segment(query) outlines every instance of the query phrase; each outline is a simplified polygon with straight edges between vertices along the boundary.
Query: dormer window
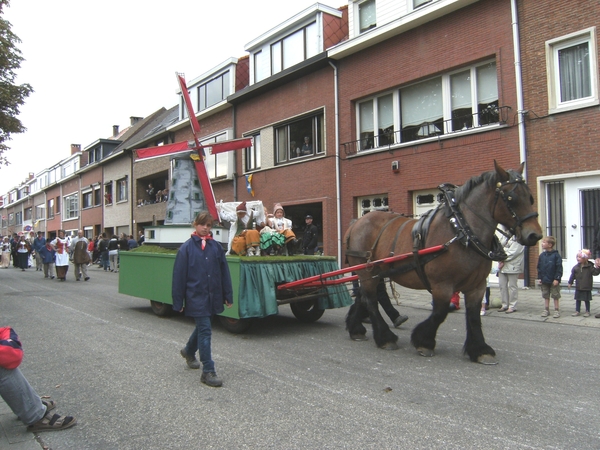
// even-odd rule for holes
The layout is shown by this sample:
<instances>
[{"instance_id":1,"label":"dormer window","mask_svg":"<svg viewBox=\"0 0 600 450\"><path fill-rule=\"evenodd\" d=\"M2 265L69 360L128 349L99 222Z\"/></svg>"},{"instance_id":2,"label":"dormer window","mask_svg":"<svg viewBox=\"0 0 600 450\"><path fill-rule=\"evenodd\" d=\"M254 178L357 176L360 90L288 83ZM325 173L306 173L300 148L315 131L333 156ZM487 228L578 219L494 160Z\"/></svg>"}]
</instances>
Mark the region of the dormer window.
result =
<instances>
[{"instance_id":1,"label":"dormer window","mask_svg":"<svg viewBox=\"0 0 600 450\"><path fill-rule=\"evenodd\" d=\"M272 75L276 74L318 54L320 49L317 22L313 22L300 29L271 44L270 47L270 53L263 50L254 53L254 72L255 82L258 82Z\"/></svg>"},{"instance_id":2,"label":"dormer window","mask_svg":"<svg viewBox=\"0 0 600 450\"><path fill-rule=\"evenodd\" d=\"M198 111L201 111L222 101L230 94L230 73L227 71L198 87Z\"/></svg>"},{"instance_id":3,"label":"dormer window","mask_svg":"<svg viewBox=\"0 0 600 450\"><path fill-rule=\"evenodd\" d=\"M376 4L375 0L367 0L358 4L359 31L361 33L362 33L376 27Z\"/></svg>"}]
</instances>

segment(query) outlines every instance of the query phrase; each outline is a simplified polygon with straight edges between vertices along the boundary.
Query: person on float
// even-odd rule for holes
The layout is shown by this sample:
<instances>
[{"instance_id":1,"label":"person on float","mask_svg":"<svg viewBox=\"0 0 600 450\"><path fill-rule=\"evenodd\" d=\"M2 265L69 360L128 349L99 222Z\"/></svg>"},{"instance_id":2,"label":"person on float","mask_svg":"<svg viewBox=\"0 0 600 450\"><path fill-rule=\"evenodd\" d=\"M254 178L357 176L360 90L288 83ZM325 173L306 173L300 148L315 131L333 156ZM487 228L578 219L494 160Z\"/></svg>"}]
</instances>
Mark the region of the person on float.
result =
<instances>
[{"instance_id":1,"label":"person on float","mask_svg":"<svg viewBox=\"0 0 600 450\"><path fill-rule=\"evenodd\" d=\"M221 209L219 212L221 219L230 222L229 238L229 242L227 254L232 254L252 256L260 256L260 229L265 225L263 215L258 212L251 209L249 213L245 200L237 206L234 214Z\"/></svg>"}]
</instances>

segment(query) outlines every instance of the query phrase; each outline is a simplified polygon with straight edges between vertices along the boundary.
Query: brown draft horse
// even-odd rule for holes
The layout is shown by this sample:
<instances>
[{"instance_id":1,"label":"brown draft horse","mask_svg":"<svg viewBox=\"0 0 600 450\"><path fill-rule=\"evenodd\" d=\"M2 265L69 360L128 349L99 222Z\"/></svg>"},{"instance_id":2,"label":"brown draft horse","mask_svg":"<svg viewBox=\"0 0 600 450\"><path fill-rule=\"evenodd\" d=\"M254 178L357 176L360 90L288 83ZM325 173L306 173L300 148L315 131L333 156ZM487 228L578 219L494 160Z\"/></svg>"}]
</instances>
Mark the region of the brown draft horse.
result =
<instances>
[{"instance_id":1,"label":"brown draft horse","mask_svg":"<svg viewBox=\"0 0 600 450\"><path fill-rule=\"evenodd\" d=\"M473 177L461 187L440 185L446 200L437 208L424 215L418 220L387 212L370 212L352 224L345 235L346 255L350 266L412 252L411 263L397 262L389 264L376 264L357 272L361 283L361 295L357 297L346 318L346 328L353 340L366 340L366 330L361 321L367 310L372 323L374 339L378 347L385 349L397 349L397 336L391 331L379 312L376 292L379 279L387 276L400 285L414 289L429 289L433 298L433 310L428 318L416 326L412 333L411 342L422 356L434 356L437 330L448 314L450 299L454 292L460 291L464 294L466 310L466 336L464 351L474 363L496 364L495 351L486 343L482 332L480 310L492 261L507 258L495 234L498 224L502 224L509 234L514 234L520 244L527 246L535 245L542 237L542 231L537 219L538 214L533 207L533 198L522 176L524 164L517 170L504 170L494 161L495 170ZM418 249L429 248L440 246L441 250L428 255L417 253Z\"/></svg>"}]
</instances>

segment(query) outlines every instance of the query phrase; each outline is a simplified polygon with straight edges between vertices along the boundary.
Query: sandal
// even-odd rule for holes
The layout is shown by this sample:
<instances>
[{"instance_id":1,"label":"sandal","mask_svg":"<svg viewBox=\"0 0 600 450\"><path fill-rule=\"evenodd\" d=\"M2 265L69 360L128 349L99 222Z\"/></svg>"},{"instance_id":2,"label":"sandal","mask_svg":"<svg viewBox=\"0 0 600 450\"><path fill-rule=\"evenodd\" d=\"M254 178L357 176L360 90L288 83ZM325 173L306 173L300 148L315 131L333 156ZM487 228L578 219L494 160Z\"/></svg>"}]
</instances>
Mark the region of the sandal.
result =
<instances>
[{"instance_id":1,"label":"sandal","mask_svg":"<svg viewBox=\"0 0 600 450\"><path fill-rule=\"evenodd\" d=\"M504 306L502 306L499 310L499 312L504 312L508 310L508 307Z\"/></svg>"},{"instance_id":2,"label":"sandal","mask_svg":"<svg viewBox=\"0 0 600 450\"><path fill-rule=\"evenodd\" d=\"M57 404L54 400L42 400L42 404L46 407L46 413L56 408Z\"/></svg>"},{"instance_id":3,"label":"sandal","mask_svg":"<svg viewBox=\"0 0 600 450\"><path fill-rule=\"evenodd\" d=\"M71 416L62 416L58 414L54 414L47 412L45 416L41 419L33 424L28 426L27 430L31 432L40 432L47 431L62 430L70 427L76 424L76 419Z\"/></svg>"}]
</instances>

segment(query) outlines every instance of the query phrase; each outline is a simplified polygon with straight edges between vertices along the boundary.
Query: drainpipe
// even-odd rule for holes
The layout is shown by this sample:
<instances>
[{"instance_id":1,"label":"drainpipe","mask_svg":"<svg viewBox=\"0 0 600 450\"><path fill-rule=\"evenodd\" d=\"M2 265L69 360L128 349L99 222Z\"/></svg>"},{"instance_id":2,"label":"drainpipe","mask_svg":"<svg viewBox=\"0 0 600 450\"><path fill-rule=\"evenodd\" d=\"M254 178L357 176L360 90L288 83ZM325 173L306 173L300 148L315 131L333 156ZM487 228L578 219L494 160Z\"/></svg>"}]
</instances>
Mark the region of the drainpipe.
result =
<instances>
[{"instance_id":1,"label":"drainpipe","mask_svg":"<svg viewBox=\"0 0 600 450\"><path fill-rule=\"evenodd\" d=\"M134 150L131 150L130 155L130 179L128 179L129 200L130 206L130 215L131 223L130 232L136 239L138 235L136 227L136 221L134 217L135 208L134 191L133 185L135 178L133 177L134 163ZM92 193L93 196L93 190Z\"/></svg>"},{"instance_id":2,"label":"drainpipe","mask_svg":"<svg viewBox=\"0 0 600 450\"><path fill-rule=\"evenodd\" d=\"M337 251L338 267L342 267L341 247L342 235L341 212L341 192L340 157L339 134L339 119L338 96L338 73L337 66L329 60L329 63L332 67L334 71L334 86L335 136L335 146L336 176L336 208L337 230Z\"/></svg>"},{"instance_id":3,"label":"drainpipe","mask_svg":"<svg viewBox=\"0 0 600 450\"><path fill-rule=\"evenodd\" d=\"M518 15L517 0L511 0L511 12L515 70L517 103L518 131L519 141L520 161L525 163L523 173L524 180L527 180L527 156L526 139L524 115L528 112L524 110L523 89L523 84L521 66L520 43ZM525 251L524 272L524 286L528 288L530 275L529 264L529 251Z\"/></svg>"},{"instance_id":4,"label":"drainpipe","mask_svg":"<svg viewBox=\"0 0 600 450\"><path fill-rule=\"evenodd\" d=\"M520 157L520 162L525 162L524 172L523 174L525 179L527 179L527 156L526 145L525 124L522 117L528 112L524 111L523 90L523 85L521 67L520 44L518 16L517 15L517 0L511 0L512 31L513 35L514 59L516 83L517 105L518 129Z\"/></svg>"},{"instance_id":5,"label":"drainpipe","mask_svg":"<svg viewBox=\"0 0 600 450\"><path fill-rule=\"evenodd\" d=\"M234 201L238 201L237 188L237 152L234 152L232 182L233 180L233 193ZM232 119L234 139L237 135L236 107L237 106L233 105L232 112Z\"/></svg>"}]
</instances>

